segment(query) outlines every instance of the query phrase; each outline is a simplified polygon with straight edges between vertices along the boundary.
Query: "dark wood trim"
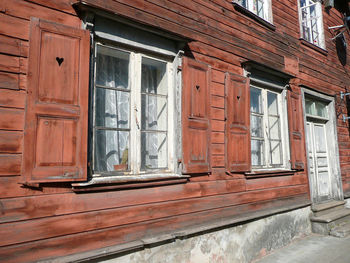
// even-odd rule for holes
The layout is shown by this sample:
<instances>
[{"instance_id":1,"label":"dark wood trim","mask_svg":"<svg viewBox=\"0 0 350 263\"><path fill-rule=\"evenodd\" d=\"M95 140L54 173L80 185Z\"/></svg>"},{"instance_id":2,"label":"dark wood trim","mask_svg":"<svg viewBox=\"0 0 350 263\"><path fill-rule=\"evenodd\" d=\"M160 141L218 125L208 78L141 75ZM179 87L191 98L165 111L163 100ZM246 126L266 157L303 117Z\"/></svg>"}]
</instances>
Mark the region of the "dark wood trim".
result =
<instances>
[{"instance_id":1,"label":"dark wood trim","mask_svg":"<svg viewBox=\"0 0 350 263\"><path fill-rule=\"evenodd\" d=\"M232 3L235 9L235 10L252 19L264 26L273 31L277 30L276 29L276 26L267 21L260 17L255 14L247 9L238 4L233 2L234 3Z\"/></svg>"},{"instance_id":2,"label":"dark wood trim","mask_svg":"<svg viewBox=\"0 0 350 263\"><path fill-rule=\"evenodd\" d=\"M182 176L184 177L170 178L165 178L167 179L161 178L157 179L153 178L153 180L146 181L124 182L107 182L103 183L102 181L99 183L87 185L72 184L72 190L75 192L88 192L105 191L114 190L131 189L148 187L161 186L177 184L187 183L188 181L189 176Z\"/></svg>"},{"instance_id":3,"label":"dark wood trim","mask_svg":"<svg viewBox=\"0 0 350 263\"><path fill-rule=\"evenodd\" d=\"M250 179L266 177L286 176L294 175L297 171L295 170L273 170L265 171L261 170L259 171L254 171L246 173L245 174L246 179Z\"/></svg>"},{"instance_id":4,"label":"dark wood trim","mask_svg":"<svg viewBox=\"0 0 350 263\"><path fill-rule=\"evenodd\" d=\"M329 55L328 54L328 51L311 43L306 40L302 38L299 38L301 44L306 46L320 53L325 56Z\"/></svg>"}]
</instances>

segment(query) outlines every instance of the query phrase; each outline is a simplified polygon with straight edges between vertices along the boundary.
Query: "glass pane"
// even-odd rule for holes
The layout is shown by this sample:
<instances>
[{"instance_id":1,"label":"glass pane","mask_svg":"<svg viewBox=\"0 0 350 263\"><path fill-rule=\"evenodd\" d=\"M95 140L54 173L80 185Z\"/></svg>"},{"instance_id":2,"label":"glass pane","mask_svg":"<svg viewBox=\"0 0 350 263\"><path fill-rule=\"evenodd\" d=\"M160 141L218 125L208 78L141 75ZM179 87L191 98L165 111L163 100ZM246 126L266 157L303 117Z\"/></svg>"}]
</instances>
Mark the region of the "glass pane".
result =
<instances>
[{"instance_id":1,"label":"glass pane","mask_svg":"<svg viewBox=\"0 0 350 263\"><path fill-rule=\"evenodd\" d=\"M128 89L129 81L129 53L103 46L97 45L96 72L96 84L110 87Z\"/></svg>"},{"instance_id":2,"label":"glass pane","mask_svg":"<svg viewBox=\"0 0 350 263\"><path fill-rule=\"evenodd\" d=\"M141 104L142 110L142 130L160 130L167 131L167 120L168 122L167 113L167 98L152 95L148 95L142 94L142 100Z\"/></svg>"},{"instance_id":3,"label":"glass pane","mask_svg":"<svg viewBox=\"0 0 350 263\"><path fill-rule=\"evenodd\" d=\"M307 114L312 114L313 110L313 106L314 106L312 101L307 99L305 101L305 109Z\"/></svg>"},{"instance_id":4,"label":"glass pane","mask_svg":"<svg viewBox=\"0 0 350 263\"><path fill-rule=\"evenodd\" d=\"M271 164L274 165L282 164L281 151L281 142L279 141L270 141L270 146L271 160Z\"/></svg>"},{"instance_id":5,"label":"glass pane","mask_svg":"<svg viewBox=\"0 0 350 263\"><path fill-rule=\"evenodd\" d=\"M327 112L326 110L327 104L322 102L315 102L315 109L317 116L323 117L327 117Z\"/></svg>"},{"instance_id":6,"label":"glass pane","mask_svg":"<svg viewBox=\"0 0 350 263\"><path fill-rule=\"evenodd\" d=\"M279 121L279 117L273 117L269 116L269 133L270 139L280 139L280 132Z\"/></svg>"},{"instance_id":7,"label":"glass pane","mask_svg":"<svg viewBox=\"0 0 350 263\"><path fill-rule=\"evenodd\" d=\"M275 93L267 92L268 102L268 113L271 115L278 115L278 107L277 94Z\"/></svg>"},{"instance_id":8,"label":"glass pane","mask_svg":"<svg viewBox=\"0 0 350 263\"><path fill-rule=\"evenodd\" d=\"M129 128L129 99L130 95L129 92L125 92L107 89L101 88L96 88L95 109L95 125L97 126L113 128Z\"/></svg>"},{"instance_id":9,"label":"glass pane","mask_svg":"<svg viewBox=\"0 0 350 263\"><path fill-rule=\"evenodd\" d=\"M306 6L306 0L300 0L300 7L302 7Z\"/></svg>"},{"instance_id":10,"label":"glass pane","mask_svg":"<svg viewBox=\"0 0 350 263\"><path fill-rule=\"evenodd\" d=\"M167 84L166 63L148 58L142 58L142 75L141 86L142 92L146 93L157 94L167 95L167 91L168 87Z\"/></svg>"},{"instance_id":11,"label":"glass pane","mask_svg":"<svg viewBox=\"0 0 350 263\"><path fill-rule=\"evenodd\" d=\"M247 2L249 1L246 0L237 0L237 3L246 8L248 8Z\"/></svg>"},{"instance_id":12,"label":"glass pane","mask_svg":"<svg viewBox=\"0 0 350 263\"><path fill-rule=\"evenodd\" d=\"M141 132L141 169L143 170L161 168L167 168L167 134L162 132Z\"/></svg>"},{"instance_id":13,"label":"glass pane","mask_svg":"<svg viewBox=\"0 0 350 263\"><path fill-rule=\"evenodd\" d=\"M264 2L261 0L257 0L257 15L261 17L262 18L264 18L263 6Z\"/></svg>"},{"instance_id":14,"label":"glass pane","mask_svg":"<svg viewBox=\"0 0 350 263\"><path fill-rule=\"evenodd\" d=\"M262 117L258 116L251 115L251 136L256 137L263 137Z\"/></svg>"},{"instance_id":15,"label":"glass pane","mask_svg":"<svg viewBox=\"0 0 350 263\"><path fill-rule=\"evenodd\" d=\"M262 166L264 161L263 146L263 141L251 139L251 156L252 166Z\"/></svg>"},{"instance_id":16,"label":"glass pane","mask_svg":"<svg viewBox=\"0 0 350 263\"><path fill-rule=\"evenodd\" d=\"M256 88L251 87L250 90L251 99L251 103L250 108L251 112L258 113L263 113L262 108L261 90Z\"/></svg>"},{"instance_id":17,"label":"glass pane","mask_svg":"<svg viewBox=\"0 0 350 263\"><path fill-rule=\"evenodd\" d=\"M99 130L95 130L95 155L94 170L100 172L109 171L113 171L128 170L128 158L129 136L129 131L121 131Z\"/></svg>"}]
</instances>

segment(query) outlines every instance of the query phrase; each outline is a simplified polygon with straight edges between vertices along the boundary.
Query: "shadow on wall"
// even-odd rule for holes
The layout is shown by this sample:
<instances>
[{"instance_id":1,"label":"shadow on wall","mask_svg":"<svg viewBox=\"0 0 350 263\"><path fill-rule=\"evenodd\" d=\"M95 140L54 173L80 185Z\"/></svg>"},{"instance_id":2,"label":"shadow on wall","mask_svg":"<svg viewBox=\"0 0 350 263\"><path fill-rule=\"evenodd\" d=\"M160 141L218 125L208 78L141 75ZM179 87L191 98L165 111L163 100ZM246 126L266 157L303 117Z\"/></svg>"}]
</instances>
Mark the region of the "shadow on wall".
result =
<instances>
[{"instance_id":1,"label":"shadow on wall","mask_svg":"<svg viewBox=\"0 0 350 263\"><path fill-rule=\"evenodd\" d=\"M341 64L344 66L347 64L347 43L344 34L341 35L335 39L336 49L338 58Z\"/></svg>"}]
</instances>

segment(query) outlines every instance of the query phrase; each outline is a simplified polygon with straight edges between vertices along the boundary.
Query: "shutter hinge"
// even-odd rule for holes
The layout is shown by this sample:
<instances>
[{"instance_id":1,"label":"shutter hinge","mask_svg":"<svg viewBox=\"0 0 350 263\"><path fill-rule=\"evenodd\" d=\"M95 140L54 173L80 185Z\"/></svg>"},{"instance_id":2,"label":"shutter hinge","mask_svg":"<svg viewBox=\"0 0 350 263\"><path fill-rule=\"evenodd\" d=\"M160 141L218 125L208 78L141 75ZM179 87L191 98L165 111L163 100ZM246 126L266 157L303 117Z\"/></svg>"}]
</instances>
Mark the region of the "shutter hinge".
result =
<instances>
[{"instance_id":1,"label":"shutter hinge","mask_svg":"<svg viewBox=\"0 0 350 263\"><path fill-rule=\"evenodd\" d=\"M182 66L178 66L177 69L178 72L182 71Z\"/></svg>"}]
</instances>

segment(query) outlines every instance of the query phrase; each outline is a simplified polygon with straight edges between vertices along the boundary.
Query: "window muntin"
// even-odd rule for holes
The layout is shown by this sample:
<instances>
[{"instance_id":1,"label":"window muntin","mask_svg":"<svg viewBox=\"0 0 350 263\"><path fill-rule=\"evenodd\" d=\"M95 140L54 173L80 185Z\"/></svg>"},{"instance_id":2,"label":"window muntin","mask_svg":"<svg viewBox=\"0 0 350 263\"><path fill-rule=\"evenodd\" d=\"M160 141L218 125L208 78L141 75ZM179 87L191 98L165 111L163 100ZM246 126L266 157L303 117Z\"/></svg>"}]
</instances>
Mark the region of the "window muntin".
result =
<instances>
[{"instance_id":1,"label":"window muntin","mask_svg":"<svg viewBox=\"0 0 350 263\"><path fill-rule=\"evenodd\" d=\"M93 174L137 174L151 172L171 172L174 168L169 158L173 159L172 147L170 143L173 133L169 127L173 126L169 117L173 112L171 100L173 96L172 81L172 62L130 51L126 51L97 43L96 45L94 99L93 158Z\"/></svg>"},{"instance_id":2,"label":"window muntin","mask_svg":"<svg viewBox=\"0 0 350 263\"><path fill-rule=\"evenodd\" d=\"M237 0L236 2L242 6L255 14L260 17L267 21L272 22L270 0Z\"/></svg>"},{"instance_id":3,"label":"window muntin","mask_svg":"<svg viewBox=\"0 0 350 263\"><path fill-rule=\"evenodd\" d=\"M322 11L322 7L320 2L315 0L299 0L299 13L300 21L301 37L307 41L319 47L324 48L324 34L323 30Z\"/></svg>"},{"instance_id":4,"label":"window muntin","mask_svg":"<svg viewBox=\"0 0 350 263\"><path fill-rule=\"evenodd\" d=\"M252 84L250 90L251 104L250 108L251 122L251 152L252 168L273 168L277 167L282 168L286 168L286 155L284 152L283 146L284 138L282 128L284 122L280 118L284 116L285 104L282 99L283 95L283 92L278 92L256 86Z\"/></svg>"}]
</instances>

